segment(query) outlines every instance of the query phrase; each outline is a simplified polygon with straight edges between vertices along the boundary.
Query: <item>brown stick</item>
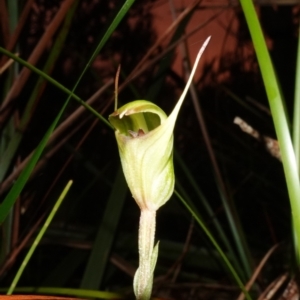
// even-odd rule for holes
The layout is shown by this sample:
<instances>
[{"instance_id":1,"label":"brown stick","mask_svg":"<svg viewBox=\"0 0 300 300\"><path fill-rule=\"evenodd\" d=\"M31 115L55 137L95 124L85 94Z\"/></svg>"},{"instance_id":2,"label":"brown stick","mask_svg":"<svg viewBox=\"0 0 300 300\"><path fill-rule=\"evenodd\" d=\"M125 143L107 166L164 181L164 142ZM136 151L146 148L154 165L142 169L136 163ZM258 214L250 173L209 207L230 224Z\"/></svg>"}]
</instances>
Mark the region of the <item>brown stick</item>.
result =
<instances>
[{"instance_id":1,"label":"brown stick","mask_svg":"<svg viewBox=\"0 0 300 300\"><path fill-rule=\"evenodd\" d=\"M5 46L8 51L12 51L14 48L16 44L20 34L23 28L28 16L31 9L32 4L34 0L28 0L26 3L24 8L22 12L16 28L15 29L11 37L10 36L7 45L5 43ZM0 63L0 66L4 65L7 61L9 57L3 56ZM0 13L2 9L0 6ZM0 20L1 18L1 12L0 14ZM3 1L5 2L5 0L0 0Z\"/></svg>"}]
</instances>

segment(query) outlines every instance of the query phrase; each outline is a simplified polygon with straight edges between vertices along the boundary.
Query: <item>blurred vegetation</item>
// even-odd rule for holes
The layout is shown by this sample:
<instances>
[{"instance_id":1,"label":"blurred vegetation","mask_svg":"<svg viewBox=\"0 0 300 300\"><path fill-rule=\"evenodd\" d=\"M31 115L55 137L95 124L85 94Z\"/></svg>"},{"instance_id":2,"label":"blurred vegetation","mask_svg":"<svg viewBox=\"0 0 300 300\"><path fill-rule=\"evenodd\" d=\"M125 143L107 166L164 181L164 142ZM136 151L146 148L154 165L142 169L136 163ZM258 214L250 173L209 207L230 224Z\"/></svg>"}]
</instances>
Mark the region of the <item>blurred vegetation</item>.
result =
<instances>
[{"instance_id":1,"label":"blurred vegetation","mask_svg":"<svg viewBox=\"0 0 300 300\"><path fill-rule=\"evenodd\" d=\"M292 269L291 214L282 164L267 152L263 143L242 132L232 121L238 115L262 134L276 138L265 92L249 33L240 6L226 8L232 10L239 26L234 32L228 24L227 35L235 35L236 45L233 51L224 51L221 56L205 63L200 77L195 84L198 105L203 117L200 123L192 96L188 96L181 110L175 129L175 164L176 188L206 225L237 270L245 285L264 256L275 245L279 245L259 274L252 292L253 298L257 298L277 277ZM74 183L24 272L17 287L32 287L27 292L49 293L36 287L75 288L115 292L132 299L132 280L137 264L137 237L139 210L128 191L121 172L117 148L113 132L109 127L83 108L81 114L71 119L72 114L81 106L75 101L71 100L40 161L1 228L0 279L3 294L11 283L39 229L67 182L72 179ZM95 94L95 101L90 105L106 118L113 110L114 87L112 83L119 63L121 66L119 105L139 98L153 101L169 113L174 106L185 84L187 68L179 75L171 67L176 55L182 55L173 48L187 43L185 39L179 40L186 33L186 26L198 9L207 9L199 4L189 12L167 38L160 42L136 72L146 67L144 71L128 82L133 70L163 34L154 27L153 6L159 6L162 1L143 0L135 2L82 78L75 92L82 99L89 99ZM26 61L32 56L37 60L31 63L71 90L95 49L123 3L117 0L103 1L79 0L72 15L71 7L77 3L72 1L52 35L45 39L43 48L38 45L60 11L62 1L33 0L26 16L24 12L29 1L1 1L1 23L0 46L20 55ZM156 240L160 240L160 249L154 284L154 296L171 299L236 299L240 291L218 253L176 195L158 212ZM35 148L58 113L67 96L55 86L43 81L36 87L39 76L32 73L22 82L22 65L14 63L0 75L1 104L0 109L0 168L1 172L0 197L4 199L17 177L23 162ZM287 105L288 112L292 113L298 30L299 6L263 6L259 8L262 27L271 46L270 51ZM221 22L222 8L218 8L210 22ZM16 28L20 30L14 45L9 47ZM205 24L198 28L197 34L203 35ZM2 55L0 67L8 60ZM191 65L195 58L186 56ZM214 157L218 164L211 164ZM35 51L40 48L40 57ZM61 293L54 289L51 293Z\"/></svg>"}]
</instances>

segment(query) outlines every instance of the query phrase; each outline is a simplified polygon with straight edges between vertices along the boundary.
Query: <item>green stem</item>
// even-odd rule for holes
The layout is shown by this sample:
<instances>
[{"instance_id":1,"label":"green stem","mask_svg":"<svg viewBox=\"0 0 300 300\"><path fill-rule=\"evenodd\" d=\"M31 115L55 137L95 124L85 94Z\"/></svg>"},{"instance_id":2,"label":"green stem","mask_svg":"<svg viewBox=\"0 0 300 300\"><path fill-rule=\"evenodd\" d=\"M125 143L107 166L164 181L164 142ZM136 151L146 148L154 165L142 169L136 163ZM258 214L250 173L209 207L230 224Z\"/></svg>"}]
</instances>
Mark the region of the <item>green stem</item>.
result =
<instances>
[{"instance_id":1,"label":"green stem","mask_svg":"<svg viewBox=\"0 0 300 300\"><path fill-rule=\"evenodd\" d=\"M153 263L153 253L155 232L156 220L156 212L146 209L141 211L139 229L139 236L138 240L139 246L139 267L136 273L135 277L135 294L137 300L146 300L150 299L151 295L153 280L153 272L154 268Z\"/></svg>"}]
</instances>

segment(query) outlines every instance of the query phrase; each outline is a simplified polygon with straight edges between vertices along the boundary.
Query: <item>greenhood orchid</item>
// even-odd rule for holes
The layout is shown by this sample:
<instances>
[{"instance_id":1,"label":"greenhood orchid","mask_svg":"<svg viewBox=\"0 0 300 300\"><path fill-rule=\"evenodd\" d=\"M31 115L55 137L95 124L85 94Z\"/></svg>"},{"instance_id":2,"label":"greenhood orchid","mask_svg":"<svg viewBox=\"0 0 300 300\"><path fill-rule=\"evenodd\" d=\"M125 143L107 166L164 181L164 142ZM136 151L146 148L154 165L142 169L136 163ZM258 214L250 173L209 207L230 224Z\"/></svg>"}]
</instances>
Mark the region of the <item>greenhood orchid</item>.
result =
<instances>
[{"instance_id":1,"label":"greenhood orchid","mask_svg":"<svg viewBox=\"0 0 300 300\"><path fill-rule=\"evenodd\" d=\"M174 189L173 150L173 129L174 125L170 125L166 114L157 106L149 101L141 100L136 100L125 105L110 115L109 120L116 129L116 135L122 166L128 186L135 200L141 209L156 210L166 202L171 196Z\"/></svg>"},{"instance_id":2,"label":"greenhood orchid","mask_svg":"<svg viewBox=\"0 0 300 300\"><path fill-rule=\"evenodd\" d=\"M156 211L169 200L174 190L175 178L173 164L173 131L178 114L192 80L201 56L210 40L210 36L204 43L199 52L187 83L183 92L175 107L169 117L165 114L163 110L153 103L145 100L139 100L128 103L116 110L109 116L109 120L114 128L123 170L127 183L133 197L141 210L140 226L139 231L139 267L135 275L134 282L134 290L137 300L148 300L151 296L153 277L158 251L158 245L154 247L155 223Z\"/></svg>"}]
</instances>

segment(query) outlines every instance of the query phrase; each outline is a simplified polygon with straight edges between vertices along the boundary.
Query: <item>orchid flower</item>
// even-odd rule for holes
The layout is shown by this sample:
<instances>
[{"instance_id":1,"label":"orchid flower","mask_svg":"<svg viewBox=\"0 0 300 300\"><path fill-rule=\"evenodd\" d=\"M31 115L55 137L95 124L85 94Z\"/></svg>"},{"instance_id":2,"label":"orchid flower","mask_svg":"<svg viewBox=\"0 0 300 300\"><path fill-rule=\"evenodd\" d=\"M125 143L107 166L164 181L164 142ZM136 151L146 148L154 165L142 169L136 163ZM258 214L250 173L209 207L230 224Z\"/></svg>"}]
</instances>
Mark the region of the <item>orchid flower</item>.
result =
<instances>
[{"instance_id":1,"label":"orchid flower","mask_svg":"<svg viewBox=\"0 0 300 300\"><path fill-rule=\"evenodd\" d=\"M174 190L175 178L173 164L173 132L176 120L180 109L191 83L200 59L211 37L208 37L202 46L197 56L190 76L183 92L171 114L167 116L162 109L153 103L145 100L137 100L126 104L115 111L109 117L109 121L115 129L115 134L117 142L122 166L126 181L134 199L138 205L141 211L139 230L139 266L135 274L134 281L134 291L137 300L148 300L151 296L153 281L153 275L158 253L158 244L154 246L156 211L169 200Z\"/></svg>"}]
</instances>

